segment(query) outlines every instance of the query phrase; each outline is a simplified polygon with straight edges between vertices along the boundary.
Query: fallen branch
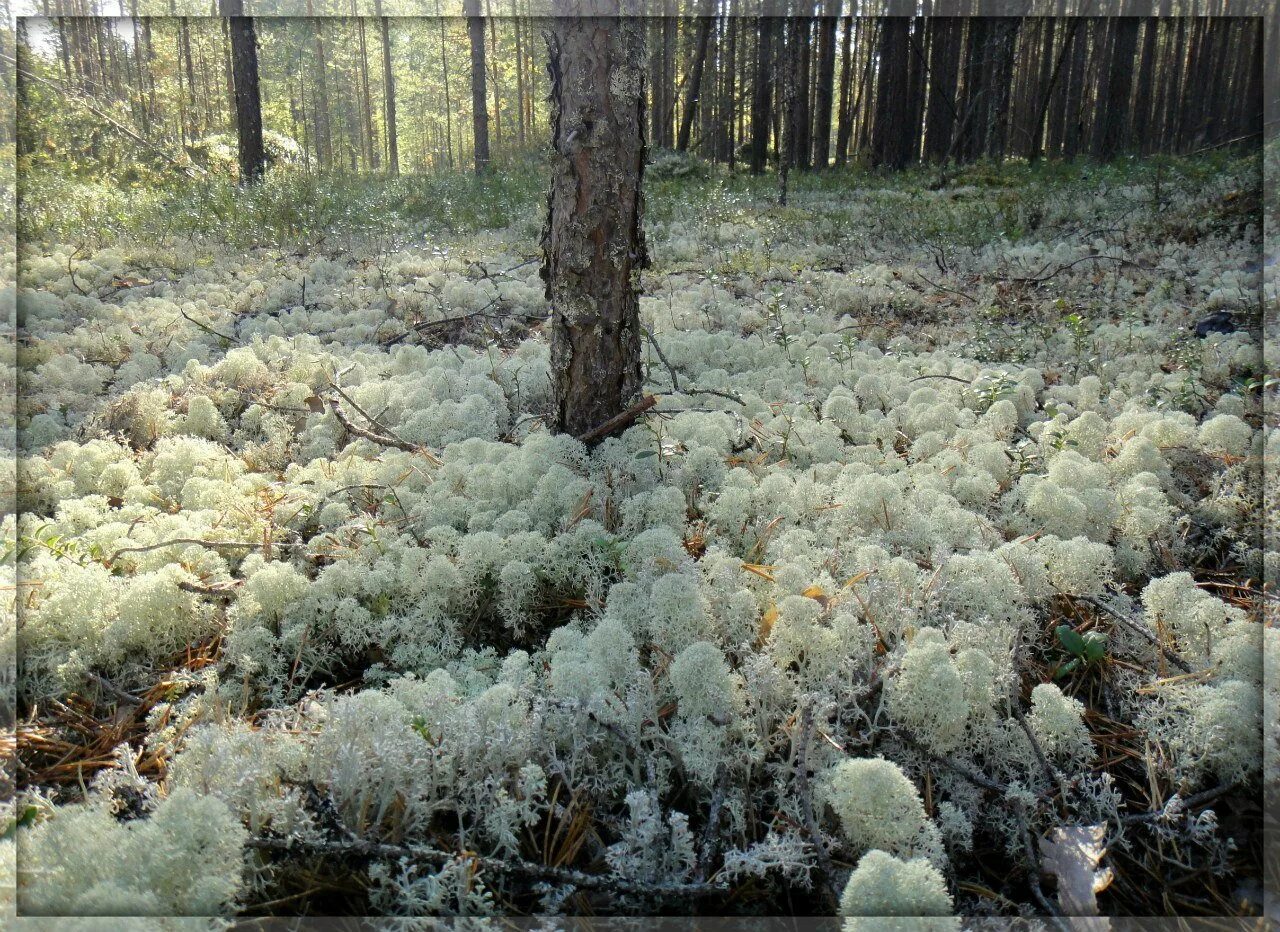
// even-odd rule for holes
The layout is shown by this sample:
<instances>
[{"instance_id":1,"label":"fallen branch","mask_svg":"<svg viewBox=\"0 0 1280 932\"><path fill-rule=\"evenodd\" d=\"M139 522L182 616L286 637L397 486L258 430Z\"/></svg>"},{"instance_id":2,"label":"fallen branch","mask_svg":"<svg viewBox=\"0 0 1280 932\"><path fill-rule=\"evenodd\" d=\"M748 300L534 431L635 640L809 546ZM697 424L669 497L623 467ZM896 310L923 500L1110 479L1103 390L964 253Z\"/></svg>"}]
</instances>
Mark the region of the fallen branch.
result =
<instances>
[{"instance_id":1,"label":"fallen branch","mask_svg":"<svg viewBox=\"0 0 1280 932\"><path fill-rule=\"evenodd\" d=\"M143 705L144 699L123 689L97 673L89 672L86 675L88 679L118 699L132 705Z\"/></svg>"},{"instance_id":2,"label":"fallen branch","mask_svg":"<svg viewBox=\"0 0 1280 932\"><path fill-rule=\"evenodd\" d=\"M178 582L178 589L191 593L224 600L234 599L236 589L243 583L239 579L231 583L214 586L209 586L183 581Z\"/></svg>"},{"instance_id":3,"label":"fallen branch","mask_svg":"<svg viewBox=\"0 0 1280 932\"><path fill-rule=\"evenodd\" d=\"M923 282L939 291L951 294L964 299L972 303L977 303L977 299L972 296L960 291L940 285L934 282L917 270L915 273Z\"/></svg>"},{"instance_id":4,"label":"fallen branch","mask_svg":"<svg viewBox=\"0 0 1280 932\"><path fill-rule=\"evenodd\" d=\"M242 340L235 336L223 333L194 319L184 310L180 310L181 316L202 330L221 339L239 344L243 344Z\"/></svg>"},{"instance_id":5,"label":"fallen branch","mask_svg":"<svg viewBox=\"0 0 1280 932\"><path fill-rule=\"evenodd\" d=\"M581 890L632 895L663 897L698 897L719 895L728 892L728 884L711 881L688 883L649 883L631 880L611 875L597 875L571 869L538 864L522 860L500 858L476 854L472 852L457 853L416 845L379 843L356 839L341 841L314 841L297 839L253 838L246 843L254 849L289 853L297 851L331 855L416 861L442 867L456 860L466 861L480 869L537 882L574 886Z\"/></svg>"},{"instance_id":6,"label":"fallen branch","mask_svg":"<svg viewBox=\"0 0 1280 932\"><path fill-rule=\"evenodd\" d=\"M1240 784L1236 781L1209 789L1180 800L1181 809L1191 810L1205 805L1238 788ZM1159 820L1165 813L1164 809L1161 810L1130 814L1122 817L1120 821L1124 824L1133 824Z\"/></svg>"},{"instance_id":7,"label":"fallen branch","mask_svg":"<svg viewBox=\"0 0 1280 932\"><path fill-rule=\"evenodd\" d=\"M422 455L435 465L440 465L440 459L425 447L408 442L389 434L363 428L353 423L343 410L334 397L328 397L328 403L336 418L345 431L355 436L380 445ZM359 411L359 407L335 384L333 387ZM376 420L361 411L362 415L374 425L381 426Z\"/></svg>"},{"instance_id":8,"label":"fallen branch","mask_svg":"<svg viewBox=\"0 0 1280 932\"><path fill-rule=\"evenodd\" d=\"M576 439L587 445L591 445L631 425L645 412L656 405L658 398L653 395L647 395L640 402L618 414L596 427L580 435Z\"/></svg>"},{"instance_id":9,"label":"fallen branch","mask_svg":"<svg viewBox=\"0 0 1280 932\"><path fill-rule=\"evenodd\" d=\"M208 547L212 549L234 549L243 548L252 549L261 546L261 541L209 541L196 538L177 538L151 544L124 547L116 551L108 558L107 562L112 563L120 556L129 553L143 553L165 548L171 546L181 546L196 545Z\"/></svg>"},{"instance_id":10,"label":"fallen branch","mask_svg":"<svg viewBox=\"0 0 1280 932\"><path fill-rule=\"evenodd\" d=\"M924 746L922 742L911 733L903 729L897 729L897 735L908 744L934 761L946 767L953 772L981 788L990 790L1006 795L1010 790L1009 786L993 779L966 765L949 757L934 752Z\"/></svg>"},{"instance_id":11,"label":"fallen branch","mask_svg":"<svg viewBox=\"0 0 1280 932\"><path fill-rule=\"evenodd\" d=\"M1157 636L1129 618L1123 613L1100 599L1088 596L1078 596L1080 600L1107 614L1128 630L1144 638L1160 650L1167 659L1184 672L1192 672L1192 668L1175 652L1159 641Z\"/></svg>"},{"instance_id":12,"label":"fallen branch","mask_svg":"<svg viewBox=\"0 0 1280 932\"><path fill-rule=\"evenodd\" d=\"M1045 274L1048 263L1031 276L1023 277L1007 277L1005 280L1021 284L1042 284L1080 264L1091 261L1112 261L1121 265L1145 270L1150 267L1126 258L1104 255L1089 255L1058 266Z\"/></svg>"}]
</instances>

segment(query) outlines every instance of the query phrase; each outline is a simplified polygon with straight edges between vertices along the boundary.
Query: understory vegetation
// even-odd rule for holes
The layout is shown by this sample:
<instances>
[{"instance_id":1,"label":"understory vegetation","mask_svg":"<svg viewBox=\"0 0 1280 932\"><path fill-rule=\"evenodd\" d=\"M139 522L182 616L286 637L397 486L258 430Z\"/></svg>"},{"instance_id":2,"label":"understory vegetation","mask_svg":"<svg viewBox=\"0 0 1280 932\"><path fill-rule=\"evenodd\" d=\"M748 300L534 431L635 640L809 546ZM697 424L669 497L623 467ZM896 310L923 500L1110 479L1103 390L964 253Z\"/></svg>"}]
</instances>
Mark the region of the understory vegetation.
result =
<instances>
[{"instance_id":1,"label":"understory vegetation","mask_svg":"<svg viewBox=\"0 0 1280 932\"><path fill-rule=\"evenodd\" d=\"M1262 401L1277 385L1263 370L1260 157L1223 151L1188 159L964 167L941 188L924 168L891 177L836 171L792 178L788 207L776 207L774 184L658 152L646 178L650 269L643 274L646 390L659 400L632 428L591 448L545 429L551 394L538 249L545 171L532 161L481 181L456 175L362 183L277 173L254 192L195 181L131 190L24 181L19 267L19 461L3 464L21 512L6 519L7 656L18 660L20 784L3 846L18 846L17 899L22 913L84 915L630 913L929 915L944 929L969 916L1046 915L1082 896L1106 914L1240 915L1260 910L1262 723L1278 714L1263 582L1278 568L1262 537L1264 457ZM1090 859L1084 893L1055 864L1077 839Z\"/></svg>"}]
</instances>

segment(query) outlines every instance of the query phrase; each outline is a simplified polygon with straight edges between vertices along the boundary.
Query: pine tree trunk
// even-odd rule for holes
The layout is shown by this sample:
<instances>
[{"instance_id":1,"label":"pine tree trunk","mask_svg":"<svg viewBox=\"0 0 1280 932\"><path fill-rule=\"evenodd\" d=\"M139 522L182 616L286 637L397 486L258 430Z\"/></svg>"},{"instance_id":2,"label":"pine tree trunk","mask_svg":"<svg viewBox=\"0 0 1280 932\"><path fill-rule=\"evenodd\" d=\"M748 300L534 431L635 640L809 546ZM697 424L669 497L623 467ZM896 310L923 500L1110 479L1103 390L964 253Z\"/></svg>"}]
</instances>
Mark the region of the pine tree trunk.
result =
<instances>
[{"instance_id":1,"label":"pine tree trunk","mask_svg":"<svg viewBox=\"0 0 1280 932\"><path fill-rule=\"evenodd\" d=\"M240 175L241 183L252 184L260 180L265 168L265 158L258 70L256 39L253 19L243 15L244 7L243 0L222 0L222 15L228 17L232 61Z\"/></svg>"},{"instance_id":2,"label":"pine tree trunk","mask_svg":"<svg viewBox=\"0 0 1280 932\"><path fill-rule=\"evenodd\" d=\"M1100 126L1096 139L1095 154L1105 161L1112 160L1128 145L1129 105L1134 59L1136 52L1139 21L1136 17L1121 17L1116 20L1110 52L1105 104L1100 117Z\"/></svg>"},{"instance_id":3,"label":"pine tree trunk","mask_svg":"<svg viewBox=\"0 0 1280 932\"><path fill-rule=\"evenodd\" d=\"M926 115L924 148L926 157L931 161L941 163L946 159L951 148L953 134L956 128L956 102L963 23L955 18L930 19L929 27L932 33L929 42L929 89Z\"/></svg>"},{"instance_id":4,"label":"pine tree trunk","mask_svg":"<svg viewBox=\"0 0 1280 932\"><path fill-rule=\"evenodd\" d=\"M543 275L551 308L551 368L555 399L552 428L579 437L629 409L642 386L637 277L647 258L642 234L644 141L644 21L617 17L599 18L575 16L572 3L561 1L548 29L552 111L552 172L542 244L544 255Z\"/></svg>"},{"instance_id":5,"label":"pine tree trunk","mask_svg":"<svg viewBox=\"0 0 1280 932\"><path fill-rule=\"evenodd\" d=\"M1132 122L1132 143L1139 152L1144 154L1149 151L1148 131L1152 123L1153 112L1153 91L1159 21L1158 17L1146 17L1143 22L1143 37L1139 61Z\"/></svg>"},{"instance_id":6,"label":"pine tree trunk","mask_svg":"<svg viewBox=\"0 0 1280 932\"><path fill-rule=\"evenodd\" d=\"M852 130L853 110L851 96L855 63L852 51L853 47L854 17L846 16L842 19L841 54L842 65L839 96L835 154L835 165L840 168L847 164L848 153ZM860 36L863 32L860 19L857 27Z\"/></svg>"},{"instance_id":7,"label":"pine tree trunk","mask_svg":"<svg viewBox=\"0 0 1280 932\"><path fill-rule=\"evenodd\" d=\"M872 139L872 165L897 170L906 164L908 136L907 122L909 109L908 90L908 68L910 18L905 16L891 16L884 19L881 30L875 116Z\"/></svg>"},{"instance_id":8,"label":"pine tree trunk","mask_svg":"<svg viewBox=\"0 0 1280 932\"><path fill-rule=\"evenodd\" d=\"M761 174L767 166L769 130L771 116L771 90L774 77L772 71L772 50L775 21L769 17L759 17L757 21L757 47L752 99L750 169L753 174Z\"/></svg>"},{"instance_id":9,"label":"pine tree trunk","mask_svg":"<svg viewBox=\"0 0 1280 932\"><path fill-rule=\"evenodd\" d=\"M448 59L446 53L446 21L440 14L439 0L437 0L436 8L440 37L440 54L443 77L443 86L445 106L445 121L446 165L451 171L455 164L454 160L452 136L452 105L450 87Z\"/></svg>"},{"instance_id":10,"label":"pine tree trunk","mask_svg":"<svg viewBox=\"0 0 1280 932\"><path fill-rule=\"evenodd\" d=\"M698 21L697 42L691 72L688 79L685 102L681 118L676 144L677 150L683 152L688 150L693 120L698 107L711 30L714 20L710 15L710 3L704 3L704 10Z\"/></svg>"},{"instance_id":11,"label":"pine tree trunk","mask_svg":"<svg viewBox=\"0 0 1280 932\"><path fill-rule=\"evenodd\" d=\"M382 15L382 0L375 0L375 11L379 20L381 36L384 92L384 118L386 126L387 150L390 175L395 176L399 174L398 136L396 122L396 92L394 71L392 65L389 18Z\"/></svg>"},{"instance_id":12,"label":"pine tree trunk","mask_svg":"<svg viewBox=\"0 0 1280 932\"><path fill-rule=\"evenodd\" d=\"M470 44L471 66L471 91L472 103L474 168L477 175L485 174L490 161L488 119L486 95L486 69L485 32L484 18L479 15L479 0L467 0L466 9Z\"/></svg>"},{"instance_id":13,"label":"pine tree trunk","mask_svg":"<svg viewBox=\"0 0 1280 932\"><path fill-rule=\"evenodd\" d=\"M361 115L363 120L364 138L364 151L367 168L376 171L380 166L380 150L376 135L368 60L368 49L365 19L358 16L357 0L353 0L353 13L357 26L359 54L359 70L361 85Z\"/></svg>"},{"instance_id":14,"label":"pine tree trunk","mask_svg":"<svg viewBox=\"0 0 1280 932\"><path fill-rule=\"evenodd\" d=\"M835 73L837 18L832 14L840 8L838 3L827 0L823 16L819 19L815 101L813 118L812 163L817 170L824 170L829 167L832 130L833 104L835 96ZM847 92L842 83L842 94Z\"/></svg>"},{"instance_id":15,"label":"pine tree trunk","mask_svg":"<svg viewBox=\"0 0 1280 932\"><path fill-rule=\"evenodd\" d=\"M324 23L322 19L314 18L310 21L314 30L313 39L316 57L316 75L314 101L318 161L322 169L330 168L332 160L332 143L327 74L327 61L324 37ZM315 17L312 0L307 0L308 17Z\"/></svg>"}]
</instances>

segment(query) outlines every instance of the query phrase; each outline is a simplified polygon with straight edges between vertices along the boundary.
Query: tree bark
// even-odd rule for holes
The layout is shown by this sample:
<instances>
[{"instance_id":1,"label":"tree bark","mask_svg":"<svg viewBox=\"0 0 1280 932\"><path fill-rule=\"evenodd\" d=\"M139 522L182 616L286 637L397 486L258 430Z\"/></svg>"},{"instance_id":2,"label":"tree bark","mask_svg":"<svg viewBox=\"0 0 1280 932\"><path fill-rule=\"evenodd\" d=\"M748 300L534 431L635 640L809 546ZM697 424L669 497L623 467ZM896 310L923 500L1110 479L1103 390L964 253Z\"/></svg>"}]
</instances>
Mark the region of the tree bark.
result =
<instances>
[{"instance_id":1,"label":"tree bark","mask_svg":"<svg viewBox=\"0 0 1280 932\"><path fill-rule=\"evenodd\" d=\"M1105 104L1101 113L1095 153L1104 161L1112 160L1128 145L1129 105L1134 59L1136 51L1139 20L1134 17L1121 17L1115 21L1113 41L1110 46L1109 74L1107 79Z\"/></svg>"},{"instance_id":2,"label":"tree bark","mask_svg":"<svg viewBox=\"0 0 1280 932\"><path fill-rule=\"evenodd\" d=\"M750 169L753 174L763 173L767 162L770 118L771 120L772 54L774 19L761 16L758 20L756 57L752 99Z\"/></svg>"},{"instance_id":3,"label":"tree bark","mask_svg":"<svg viewBox=\"0 0 1280 932\"><path fill-rule=\"evenodd\" d=\"M703 14L699 17L696 50L686 92L686 97L676 142L677 150L683 152L688 150L693 120L699 104L703 76L712 27L714 20L710 13L710 3L704 3Z\"/></svg>"},{"instance_id":4,"label":"tree bark","mask_svg":"<svg viewBox=\"0 0 1280 932\"><path fill-rule=\"evenodd\" d=\"M396 92L394 71L392 65L390 38L389 18L382 14L382 0L375 0L375 11L380 24L384 86L384 118L386 126L387 147L389 172L393 177L399 174L399 162L398 137L396 123Z\"/></svg>"},{"instance_id":5,"label":"tree bark","mask_svg":"<svg viewBox=\"0 0 1280 932\"><path fill-rule=\"evenodd\" d=\"M231 46L233 81L234 85L240 178L242 184L253 184L260 180L265 170L265 159L255 30L253 19L243 15L244 7L243 0L221 0L223 16L228 17Z\"/></svg>"},{"instance_id":6,"label":"tree bark","mask_svg":"<svg viewBox=\"0 0 1280 932\"><path fill-rule=\"evenodd\" d=\"M551 309L551 367L555 404L551 426L558 431L581 437L628 409L635 401L642 385L637 275L648 259L642 235L642 180L645 156L644 119L644 24L640 20L618 17L576 17L573 3L561 0L548 29L552 111L552 173L542 245L544 256L542 272Z\"/></svg>"},{"instance_id":7,"label":"tree bark","mask_svg":"<svg viewBox=\"0 0 1280 932\"><path fill-rule=\"evenodd\" d=\"M476 175L485 174L490 162L488 120L486 96L486 70L485 31L484 18L479 15L479 0L467 0L466 9L470 44L474 166Z\"/></svg>"},{"instance_id":8,"label":"tree bark","mask_svg":"<svg viewBox=\"0 0 1280 932\"><path fill-rule=\"evenodd\" d=\"M839 3L827 0L823 14L818 23L818 42L815 104L813 118L812 151L812 165L819 170L824 170L830 166L833 105L835 95L835 74L837 19L834 14L839 8ZM847 97L847 89L842 83L842 93Z\"/></svg>"}]
</instances>

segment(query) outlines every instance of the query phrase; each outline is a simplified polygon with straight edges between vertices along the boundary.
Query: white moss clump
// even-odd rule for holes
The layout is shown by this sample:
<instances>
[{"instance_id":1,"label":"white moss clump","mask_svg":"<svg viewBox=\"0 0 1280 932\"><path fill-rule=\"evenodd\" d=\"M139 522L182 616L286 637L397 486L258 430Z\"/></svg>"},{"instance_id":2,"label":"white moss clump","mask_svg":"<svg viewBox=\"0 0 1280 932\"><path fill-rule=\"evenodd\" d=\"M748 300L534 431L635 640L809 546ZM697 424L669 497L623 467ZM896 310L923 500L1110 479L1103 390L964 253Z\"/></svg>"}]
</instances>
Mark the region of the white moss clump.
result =
<instances>
[{"instance_id":1,"label":"white moss clump","mask_svg":"<svg viewBox=\"0 0 1280 932\"><path fill-rule=\"evenodd\" d=\"M916 738L938 753L947 753L964 743L969 712L966 700L965 680L953 661L949 647L941 631L934 629L922 629L915 637L903 655L897 674L888 683L886 693L888 709L894 720L907 727Z\"/></svg>"},{"instance_id":2,"label":"white moss clump","mask_svg":"<svg viewBox=\"0 0 1280 932\"><path fill-rule=\"evenodd\" d=\"M1244 617L1240 610L1212 596L1197 586L1193 577L1187 572L1176 572L1152 581L1144 588L1142 595L1146 621L1156 635L1167 639L1171 637L1181 652L1189 659L1205 662L1210 661L1215 644L1222 637L1227 624Z\"/></svg>"},{"instance_id":3,"label":"white moss clump","mask_svg":"<svg viewBox=\"0 0 1280 932\"><path fill-rule=\"evenodd\" d=\"M1084 706L1080 701L1065 695L1056 684L1042 683L1033 688L1031 696L1032 708L1027 720L1046 755L1053 759L1079 766L1085 766L1094 756L1093 745L1083 718Z\"/></svg>"},{"instance_id":4,"label":"white moss clump","mask_svg":"<svg viewBox=\"0 0 1280 932\"><path fill-rule=\"evenodd\" d=\"M954 904L941 874L933 864L923 859L902 860L880 850L872 850L863 855L844 888L839 905L839 914L848 917L867 917L867 923L846 923L846 928L906 930L910 929L941 930L959 929L959 921L953 916ZM895 924L891 918L906 920Z\"/></svg>"},{"instance_id":5,"label":"white moss clump","mask_svg":"<svg viewBox=\"0 0 1280 932\"><path fill-rule=\"evenodd\" d=\"M162 801L151 815L120 822L104 799L60 808L54 816L19 834L18 902L21 912L32 915L109 916L214 916L230 914L242 887L242 853L247 832L223 802L181 788Z\"/></svg>"},{"instance_id":6,"label":"white moss clump","mask_svg":"<svg viewBox=\"0 0 1280 932\"><path fill-rule=\"evenodd\" d=\"M1201 448L1212 454L1239 457L1247 456L1252 446L1253 432L1249 425L1234 414L1219 414L1201 424L1198 437Z\"/></svg>"},{"instance_id":7,"label":"white moss clump","mask_svg":"<svg viewBox=\"0 0 1280 932\"><path fill-rule=\"evenodd\" d=\"M918 791L900 767L891 761L878 757L845 760L837 764L824 777L819 788L821 800L831 807L839 822L842 836L852 852L865 852L876 848L905 857L921 856L936 860L941 860L940 839L936 827L927 818Z\"/></svg>"}]
</instances>

